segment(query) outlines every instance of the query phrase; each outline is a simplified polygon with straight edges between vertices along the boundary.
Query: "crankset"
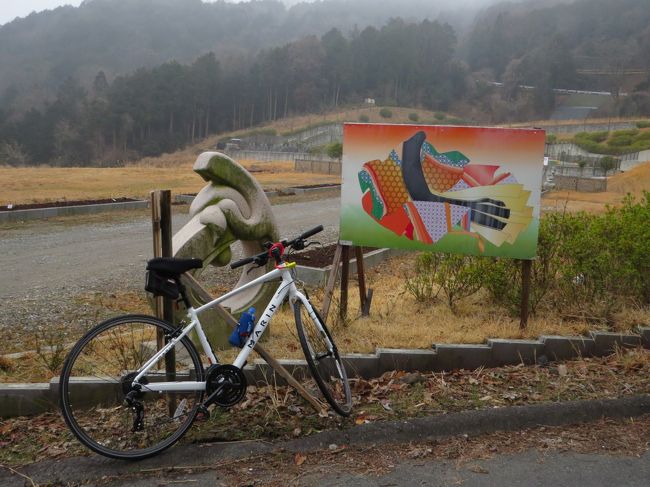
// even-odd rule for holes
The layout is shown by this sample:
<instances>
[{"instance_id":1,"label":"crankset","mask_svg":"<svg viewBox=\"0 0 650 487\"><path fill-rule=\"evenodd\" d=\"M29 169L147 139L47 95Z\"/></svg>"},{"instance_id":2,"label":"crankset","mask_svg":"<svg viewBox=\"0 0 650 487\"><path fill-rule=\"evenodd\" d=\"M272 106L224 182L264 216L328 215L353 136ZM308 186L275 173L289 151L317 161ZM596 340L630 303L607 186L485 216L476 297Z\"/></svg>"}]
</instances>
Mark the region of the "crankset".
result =
<instances>
[{"instance_id":1,"label":"crankset","mask_svg":"<svg viewBox=\"0 0 650 487\"><path fill-rule=\"evenodd\" d=\"M233 365L227 364L211 365L206 372L206 392L208 396L202 405L207 408L210 404L216 404L222 407L230 407L241 401L244 397L246 392L247 384L246 378L241 369Z\"/></svg>"}]
</instances>

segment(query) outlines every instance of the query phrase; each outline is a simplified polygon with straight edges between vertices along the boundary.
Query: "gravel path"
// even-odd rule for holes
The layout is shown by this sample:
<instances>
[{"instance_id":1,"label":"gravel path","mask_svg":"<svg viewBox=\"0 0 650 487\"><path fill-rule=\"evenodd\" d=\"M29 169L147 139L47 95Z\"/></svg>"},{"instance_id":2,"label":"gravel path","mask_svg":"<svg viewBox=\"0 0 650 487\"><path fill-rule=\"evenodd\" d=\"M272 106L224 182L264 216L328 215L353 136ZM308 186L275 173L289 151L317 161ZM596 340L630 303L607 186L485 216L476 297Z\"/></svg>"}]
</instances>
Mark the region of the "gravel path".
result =
<instances>
[{"instance_id":1,"label":"gravel path","mask_svg":"<svg viewBox=\"0 0 650 487\"><path fill-rule=\"evenodd\" d=\"M9 340L0 345L0 354L17 349L11 342L36 330L65 326L73 329L88 327L105 316L98 316L93 306L77 297L93 292L112 293L132 290L138 291L143 289L145 263L152 255L151 226L150 217L139 215L132 219L78 224L55 225L46 221L20 229L0 230L0 298L3 302L0 317L0 330L8 335ZM329 242L338 239L339 197L320 200L277 205L273 207L282 237L292 237L309 228L322 223L326 231L318 236L318 241ZM173 217L173 232L178 231L188 220L187 213L175 213ZM220 275L223 284L233 285L240 273L224 270Z\"/></svg>"}]
</instances>

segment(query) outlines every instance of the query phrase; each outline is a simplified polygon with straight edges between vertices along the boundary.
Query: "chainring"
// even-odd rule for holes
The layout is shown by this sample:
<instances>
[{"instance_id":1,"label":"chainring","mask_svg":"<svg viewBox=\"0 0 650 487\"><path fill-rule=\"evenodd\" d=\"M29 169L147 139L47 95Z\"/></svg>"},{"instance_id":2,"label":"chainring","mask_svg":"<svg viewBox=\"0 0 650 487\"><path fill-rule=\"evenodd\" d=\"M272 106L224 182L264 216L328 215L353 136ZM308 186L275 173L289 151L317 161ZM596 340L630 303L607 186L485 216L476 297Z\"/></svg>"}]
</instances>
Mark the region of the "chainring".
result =
<instances>
[{"instance_id":1,"label":"chainring","mask_svg":"<svg viewBox=\"0 0 650 487\"><path fill-rule=\"evenodd\" d=\"M247 386L247 382L242 370L235 366L230 364L222 364L209 367L206 374L206 390L208 398L204 404L206 407L212 404L216 404L222 407L230 407L241 401L245 395Z\"/></svg>"}]
</instances>

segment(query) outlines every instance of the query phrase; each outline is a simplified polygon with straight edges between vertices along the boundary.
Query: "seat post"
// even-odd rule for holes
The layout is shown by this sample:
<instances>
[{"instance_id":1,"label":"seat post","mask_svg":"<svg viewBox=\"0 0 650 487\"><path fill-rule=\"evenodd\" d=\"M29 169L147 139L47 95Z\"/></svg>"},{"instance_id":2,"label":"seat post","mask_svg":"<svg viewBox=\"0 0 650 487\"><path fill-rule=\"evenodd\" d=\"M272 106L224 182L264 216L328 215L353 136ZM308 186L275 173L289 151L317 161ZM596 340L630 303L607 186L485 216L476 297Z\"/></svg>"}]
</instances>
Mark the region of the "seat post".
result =
<instances>
[{"instance_id":1,"label":"seat post","mask_svg":"<svg viewBox=\"0 0 650 487\"><path fill-rule=\"evenodd\" d=\"M180 277L181 276L179 276L174 279L178 285L179 291L181 298L187 309L191 308L192 306L187 296L185 287L182 283Z\"/></svg>"}]
</instances>

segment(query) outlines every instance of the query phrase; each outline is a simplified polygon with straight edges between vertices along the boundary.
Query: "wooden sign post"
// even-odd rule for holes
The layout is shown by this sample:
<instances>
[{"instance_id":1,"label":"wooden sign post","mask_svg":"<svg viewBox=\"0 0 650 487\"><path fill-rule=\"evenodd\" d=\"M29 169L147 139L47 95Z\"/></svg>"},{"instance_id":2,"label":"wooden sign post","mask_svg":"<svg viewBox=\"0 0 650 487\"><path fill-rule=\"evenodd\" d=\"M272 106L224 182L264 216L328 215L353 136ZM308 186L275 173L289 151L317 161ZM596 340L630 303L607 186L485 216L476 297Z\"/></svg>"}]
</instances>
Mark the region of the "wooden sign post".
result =
<instances>
[{"instance_id":1,"label":"wooden sign post","mask_svg":"<svg viewBox=\"0 0 650 487\"><path fill-rule=\"evenodd\" d=\"M330 308L339 268L341 266L340 298L339 317L343 320L347 319L348 305L349 271L350 257L350 250L351 246L339 243L336 248L331 270L327 280L323 302L323 307L321 315L324 322L326 323ZM363 248L354 246L356 261L360 301L361 316L368 316L373 293L372 289L366 291L364 266L363 259Z\"/></svg>"},{"instance_id":2,"label":"wooden sign post","mask_svg":"<svg viewBox=\"0 0 650 487\"><path fill-rule=\"evenodd\" d=\"M522 293L521 298L520 321L520 329L526 329L529 315L529 302L531 285L532 269L532 260L522 260Z\"/></svg>"}]
</instances>

